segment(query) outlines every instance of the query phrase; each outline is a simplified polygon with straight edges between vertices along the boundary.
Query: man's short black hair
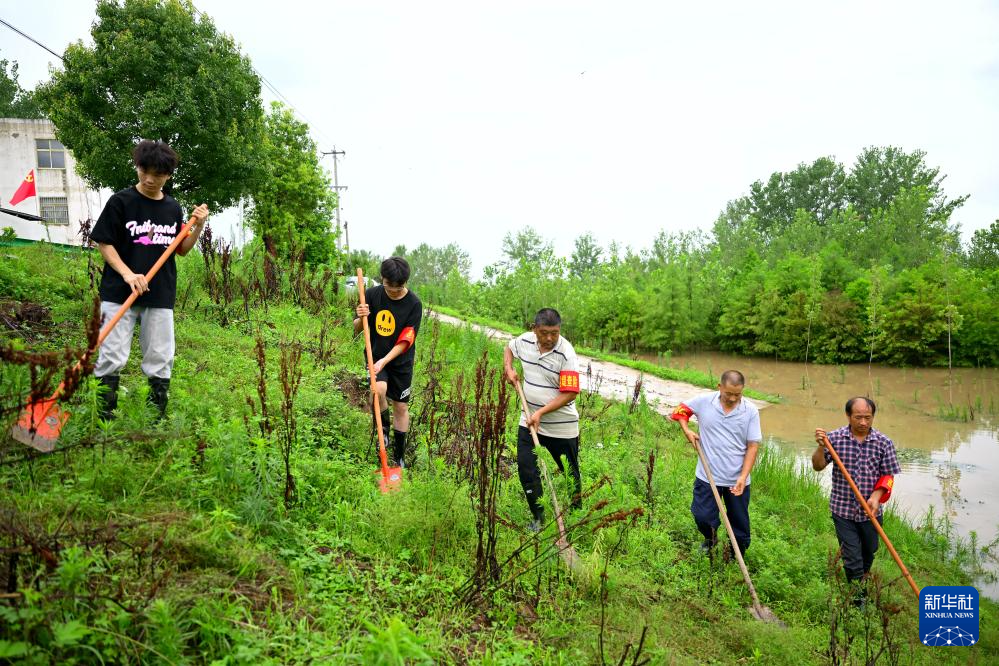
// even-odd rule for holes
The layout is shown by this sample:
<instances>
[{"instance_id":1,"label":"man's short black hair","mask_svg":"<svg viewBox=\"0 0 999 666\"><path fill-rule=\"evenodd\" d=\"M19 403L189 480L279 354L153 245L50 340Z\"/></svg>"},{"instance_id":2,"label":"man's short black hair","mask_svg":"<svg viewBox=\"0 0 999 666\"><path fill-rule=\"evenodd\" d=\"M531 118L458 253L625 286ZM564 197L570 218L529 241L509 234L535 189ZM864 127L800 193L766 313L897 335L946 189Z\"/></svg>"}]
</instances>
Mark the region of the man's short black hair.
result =
<instances>
[{"instance_id":1,"label":"man's short black hair","mask_svg":"<svg viewBox=\"0 0 999 666\"><path fill-rule=\"evenodd\" d=\"M133 150L133 161L135 166L147 172L163 175L172 175L179 164L179 158L176 152L166 143L162 141L145 139L140 141Z\"/></svg>"},{"instance_id":2,"label":"man's short black hair","mask_svg":"<svg viewBox=\"0 0 999 666\"><path fill-rule=\"evenodd\" d=\"M534 320L534 326L560 326L561 322L561 317L557 310L550 308L541 308L536 314Z\"/></svg>"},{"instance_id":3,"label":"man's short black hair","mask_svg":"<svg viewBox=\"0 0 999 666\"><path fill-rule=\"evenodd\" d=\"M382 261L380 268L380 272L383 282L388 281L397 286L402 286L407 283L411 272L410 266L404 258L399 256L394 256Z\"/></svg>"},{"instance_id":4,"label":"man's short black hair","mask_svg":"<svg viewBox=\"0 0 999 666\"><path fill-rule=\"evenodd\" d=\"M745 386L745 378L743 374L736 370L727 370L721 374L720 383L723 386L727 385L730 386Z\"/></svg>"},{"instance_id":5,"label":"man's short black hair","mask_svg":"<svg viewBox=\"0 0 999 666\"><path fill-rule=\"evenodd\" d=\"M848 416L852 416L852 408L854 403L858 400L862 400L866 401L871 410L871 414L873 417L876 413L876 406L873 400L865 396L852 397L846 402L845 411Z\"/></svg>"}]
</instances>

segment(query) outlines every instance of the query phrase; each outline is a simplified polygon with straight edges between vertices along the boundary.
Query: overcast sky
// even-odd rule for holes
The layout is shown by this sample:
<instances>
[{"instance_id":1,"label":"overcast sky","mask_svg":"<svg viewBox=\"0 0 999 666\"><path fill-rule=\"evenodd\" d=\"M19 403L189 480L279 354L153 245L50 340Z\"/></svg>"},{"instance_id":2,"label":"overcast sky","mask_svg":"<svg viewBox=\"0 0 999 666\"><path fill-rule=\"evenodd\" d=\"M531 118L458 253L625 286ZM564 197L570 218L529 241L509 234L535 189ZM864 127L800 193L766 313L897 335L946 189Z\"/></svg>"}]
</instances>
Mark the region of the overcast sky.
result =
<instances>
[{"instance_id":1,"label":"overcast sky","mask_svg":"<svg viewBox=\"0 0 999 666\"><path fill-rule=\"evenodd\" d=\"M999 217L999 48L999 5L991 2L717 2L711 3L505 2L341 2L199 0L194 4L239 42L258 70L292 103L322 148L347 151L339 166L344 219L350 222L350 244L384 254L397 245L458 243L470 252L476 271L499 258L503 235L531 224L568 256L576 236L591 231L605 247L612 239L636 249L648 247L659 230L708 229L727 201L745 193L753 181L828 154L849 166L863 147L882 144L927 151L927 162L949 175L944 185L950 196L972 195L955 217L966 237ZM71 40L88 39L94 4L85 0L0 0L0 16L60 53ZM29 87L46 78L51 55L0 25L0 57L20 62L22 86ZM235 219L232 213L215 218L217 224Z\"/></svg>"}]
</instances>

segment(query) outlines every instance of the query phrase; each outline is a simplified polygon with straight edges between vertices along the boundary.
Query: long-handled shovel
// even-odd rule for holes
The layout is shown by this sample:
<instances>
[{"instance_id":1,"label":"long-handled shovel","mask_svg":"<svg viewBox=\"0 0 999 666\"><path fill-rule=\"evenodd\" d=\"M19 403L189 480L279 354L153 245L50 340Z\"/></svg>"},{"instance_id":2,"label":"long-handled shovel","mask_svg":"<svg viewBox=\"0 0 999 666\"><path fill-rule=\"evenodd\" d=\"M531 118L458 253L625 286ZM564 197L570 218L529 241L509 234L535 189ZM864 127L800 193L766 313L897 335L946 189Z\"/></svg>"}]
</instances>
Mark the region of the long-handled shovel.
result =
<instances>
[{"instance_id":1,"label":"long-handled shovel","mask_svg":"<svg viewBox=\"0 0 999 666\"><path fill-rule=\"evenodd\" d=\"M827 436L823 435L824 445L828 451L852 490L857 500L876 529L882 540L918 599L920 593L920 589L915 582L893 546L873 512L833 447Z\"/></svg>"},{"instance_id":2,"label":"long-handled shovel","mask_svg":"<svg viewBox=\"0 0 999 666\"><path fill-rule=\"evenodd\" d=\"M383 494L400 489L402 481L402 467L388 467L386 447L379 406L377 389L369 326L367 317L361 317L364 337L372 404L374 408L377 435L379 444L379 455L382 468L375 473L379 475L379 488ZM357 288L360 300L360 304L365 305L365 285L362 268L357 268Z\"/></svg>"},{"instance_id":3,"label":"long-handled shovel","mask_svg":"<svg viewBox=\"0 0 999 666\"><path fill-rule=\"evenodd\" d=\"M749 610L752 615L761 621L786 626L773 612L770 608L761 604L758 597L743 558L725 509L724 503L716 487L708 461L699 444L695 442L694 447L702 463L732 546L733 551L738 563L751 596L753 606Z\"/></svg>"},{"instance_id":4,"label":"long-handled shovel","mask_svg":"<svg viewBox=\"0 0 999 666\"><path fill-rule=\"evenodd\" d=\"M575 570L580 562L578 554L568 540L562 514L558 502L554 486L550 477L543 456L537 456L542 475L546 483L552 503L559 535L556 544L560 556L570 571ZM515 384L526 419L530 419L530 411L522 388L519 382ZM535 428L531 425L530 430L535 449L542 449Z\"/></svg>"},{"instance_id":5,"label":"long-handled shovel","mask_svg":"<svg viewBox=\"0 0 999 666\"><path fill-rule=\"evenodd\" d=\"M70 416L69 412L61 409L57 403L65 389L65 381L59 384L55 391L49 398L29 403L11 430L11 437L42 452L53 452L62 428ZM192 216L156 262L145 275L147 283L151 281L178 246L192 233L192 227L196 218ZM134 290L112 317L105 324L101 330L96 343L90 354L95 353L111 331L140 295ZM82 358L73 368L74 373L82 363Z\"/></svg>"}]
</instances>

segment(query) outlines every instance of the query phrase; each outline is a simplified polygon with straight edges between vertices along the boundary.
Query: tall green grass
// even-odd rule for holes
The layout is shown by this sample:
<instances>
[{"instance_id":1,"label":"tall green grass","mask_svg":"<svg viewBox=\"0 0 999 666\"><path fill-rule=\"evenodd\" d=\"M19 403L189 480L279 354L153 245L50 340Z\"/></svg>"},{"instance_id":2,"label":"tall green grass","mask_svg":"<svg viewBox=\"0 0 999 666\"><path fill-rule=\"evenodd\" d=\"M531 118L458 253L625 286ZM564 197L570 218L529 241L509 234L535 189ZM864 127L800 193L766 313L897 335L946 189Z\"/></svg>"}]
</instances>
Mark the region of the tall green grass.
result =
<instances>
[{"instance_id":1,"label":"tall green grass","mask_svg":"<svg viewBox=\"0 0 999 666\"><path fill-rule=\"evenodd\" d=\"M156 424L145 400L137 352L124 372L120 417L106 425L95 419L94 384L79 393L62 444L80 446L26 463L0 464L0 526L15 524L30 536L59 534L56 567L2 530L0 548L22 547L16 598L0 600L0 654L19 663L397 663L556 664L601 663L598 639L603 628L606 661L613 662L648 629L644 653L654 663L827 663L830 610L837 589L826 568L837 544L817 476L770 447L762 451L751 483L753 540L746 559L761 598L790 626L785 630L761 624L746 612L749 600L737 566L703 557L689 510L696 457L675 425L640 402L636 410L589 394L580 397L583 482L588 488L608 478L586 503L607 502L608 511L643 507L648 516L599 531L573 534L583 573L572 578L555 557L476 606L457 605L456 591L471 573L475 557L475 517L469 487L444 460L427 458L426 428L413 424L418 453L399 494L384 496L377 491L369 416L337 388L361 372L361 343L351 335L347 300L334 302L328 315L344 318L335 331L335 364L323 369L306 353L298 402L299 439L292 456L298 501L284 508L282 463L275 436L263 436L245 398L255 395L254 335L263 335L267 344L268 391L275 400L278 342L294 337L313 348L320 320L287 303L253 311L254 327L221 326L198 304L200 286L177 316L178 353L168 419ZM920 585L969 582L973 564L938 520L916 526L890 513L885 526ZM987 663L999 659L995 603L983 601L981 644L961 653L919 647L914 600L904 583L894 582L887 593L900 610L892 622L905 640L910 663ZM486 351L499 369L502 346L466 328L440 327L439 349L447 388ZM529 516L512 460L499 492L499 555L503 558L531 538L522 528ZM86 296L79 285L37 292L52 310L58 335L50 344L80 343L79 306ZM414 414L425 397L421 371L433 326L425 326L419 341ZM0 297L10 298L41 277L11 270L12 282L0 283ZM15 249L21 267L45 265L44 249ZM888 581L897 578L891 559L881 552L874 569ZM181 281L197 278L197 256L180 261ZM656 452L651 505L646 492L648 452ZM80 266L58 264L49 281L80 273ZM855 653L862 655L863 616L855 614ZM511 450L517 413L512 407L507 421ZM8 461L21 450L7 441L0 450ZM556 475L556 486L567 493L565 479Z\"/></svg>"}]
</instances>

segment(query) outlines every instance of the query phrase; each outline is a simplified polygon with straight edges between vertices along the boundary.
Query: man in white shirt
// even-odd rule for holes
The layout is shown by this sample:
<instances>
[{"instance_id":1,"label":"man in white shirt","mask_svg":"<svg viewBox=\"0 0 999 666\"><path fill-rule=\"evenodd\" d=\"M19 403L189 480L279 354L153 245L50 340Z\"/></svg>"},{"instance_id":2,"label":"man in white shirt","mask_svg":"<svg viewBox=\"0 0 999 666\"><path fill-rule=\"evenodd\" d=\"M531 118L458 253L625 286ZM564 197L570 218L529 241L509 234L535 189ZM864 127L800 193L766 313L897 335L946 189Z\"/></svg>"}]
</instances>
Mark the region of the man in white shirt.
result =
<instances>
[{"instance_id":1,"label":"man in white shirt","mask_svg":"<svg viewBox=\"0 0 999 666\"><path fill-rule=\"evenodd\" d=\"M538 311L531 330L511 340L504 352L504 367L507 380L515 384L520 380L513 366L514 357L521 361L524 377L523 389L531 413L529 418L522 414L518 431L518 472L533 518L528 528L537 532L544 523L544 510L540 502L543 493L534 446L529 427L533 427L537 432L539 441L552 455L560 471L565 472L561 456L567 457L575 486L572 508L580 508L582 487L578 458L579 442L579 417L574 401L580 390L577 357L571 344L560 335L561 317L555 309L545 308Z\"/></svg>"},{"instance_id":2,"label":"man in white shirt","mask_svg":"<svg viewBox=\"0 0 999 666\"><path fill-rule=\"evenodd\" d=\"M722 498L740 550L744 554L750 544L750 521L748 509L750 498L750 472L755 462L762 437L758 407L742 397L745 381L743 374L733 369L722 373L717 392L701 395L676 408L671 418L678 421L692 447L698 441L710 466L717 489ZM707 476L699 458L696 470L691 511L698 529L705 538L701 548L708 553L717 543L717 529L720 524L719 510L709 485ZM700 434L693 432L688 425L689 416L697 416Z\"/></svg>"}]
</instances>

